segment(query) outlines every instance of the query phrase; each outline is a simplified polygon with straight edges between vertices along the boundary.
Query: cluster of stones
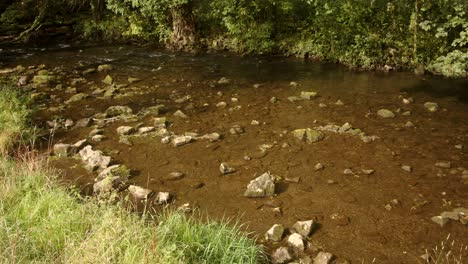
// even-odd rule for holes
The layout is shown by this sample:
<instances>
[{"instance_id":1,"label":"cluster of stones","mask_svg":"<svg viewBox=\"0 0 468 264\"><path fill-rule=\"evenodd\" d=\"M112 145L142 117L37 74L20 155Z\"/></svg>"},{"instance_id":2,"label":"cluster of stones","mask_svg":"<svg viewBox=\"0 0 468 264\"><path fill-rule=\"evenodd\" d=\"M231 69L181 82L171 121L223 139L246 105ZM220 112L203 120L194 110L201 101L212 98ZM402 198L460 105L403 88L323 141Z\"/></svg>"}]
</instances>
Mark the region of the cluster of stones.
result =
<instances>
[{"instance_id":1,"label":"cluster of stones","mask_svg":"<svg viewBox=\"0 0 468 264\"><path fill-rule=\"evenodd\" d=\"M282 246L276 249L271 256L271 261L276 264L291 263L296 259L300 259L296 263L313 263L309 256L303 256L305 251L309 248L314 248L308 241L316 223L312 220L307 220L305 221L298 221L287 231L282 224L274 224L265 234L265 240L271 242L279 243L285 239L287 246ZM314 264L327 264L331 262L333 258L333 254L321 251L317 253L313 261Z\"/></svg>"},{"instance_id":2,"label":"cluster of stones","mask_svg":"<svg viewBox=\"0 0 468 264\"><path fill-rule=\"evenodd\" d=\"M370 136L369 136L365 133L359 129L353 128L353 127L350 123L346 123L341 126L331 124L329 125L316 127L315 129L319 131L326 131L341 134L347 134L355 136L358 136L363 142L368 143L378 139L379 137L374 135Z\"/></svg>"},{"instance_id":3,"label":"cluster of stones","mask_svg":"<svg viewBox=\"0 0 468 264\"><path fill-rule=\"evenodd\" d=\"M445 211L440 214L440 215L432 217L431 220L436 223L442 227L443 227L452 220L453 221L458 221L464 225L468 225L468 209L466 208L456 208L451 211Z\"/></svg>"}]
</instances>

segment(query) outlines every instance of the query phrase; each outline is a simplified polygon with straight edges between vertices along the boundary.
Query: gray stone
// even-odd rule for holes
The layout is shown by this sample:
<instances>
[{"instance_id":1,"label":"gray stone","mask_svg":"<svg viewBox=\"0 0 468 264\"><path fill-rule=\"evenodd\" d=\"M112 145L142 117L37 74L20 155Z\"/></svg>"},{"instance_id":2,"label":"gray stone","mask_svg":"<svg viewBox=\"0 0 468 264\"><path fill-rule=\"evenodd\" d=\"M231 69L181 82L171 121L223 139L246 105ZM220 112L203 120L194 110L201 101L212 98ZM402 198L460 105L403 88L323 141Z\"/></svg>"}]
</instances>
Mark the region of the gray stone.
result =
<instances>
[{"instance_id":1,"label":"gray stone","mask_svg":"<svg viewBox=\"0 0 468 264\"><path fill-rule=\"evenodd\" d=\"M352 175L355 173L350 169L348 168L344 170L343 173L343 174L348 175Z\"/></svg>"},{"instance_id":2,"label":"gray stone","mask_svg":"<svg viewBox=\"0 0 468 264\"><path fill-rule=\"evenodd\" d=\"M273 264L282 264L290 262L293 258L289 252L287 247L281 247L277 249L274 252L271 256L271 260Z\"/></svg>"},{"instance_id":3,"label":"gray stone","mask_svg":"<svg viewBox=\"0 0 468 264\"><path fill-rule=\"evenodd\" d=\"M260 197L273 196L275 191L275 186L274 177L267 172L253 180L248 184L247 189L244 194L244 196L249 197Z\"/></svg>"},{"instance_id":4,"label":"gray stone","mask_svg":"<svg viewBox=\"0 0 468 264\"><path fill-rule=\"evenodd\" d=\"M324 139L325 137L325 135L321 132L317 130L308 128L306 129L299 129L292 131L292 135L298 139L302 141L306 141L308 143L315 143L320 141Z\"/></svg>"},{"instance_id":5,"label":"gray stone","mask_svg":"<svg viewBox=\"0 0 468 264\"><path fill-rule=\"evenodd\" d=\"M157 204L161 204L160 205L169 203L171 199L171 196L169 192L159 192L156 196L155 201Z\"/></svg>"},{"instance_id":6,"label":"gray stone","mask_svg":"<svg viewBox=\"0 0 468 264\"><path fill-rule=\"evenodd\" d=\"M375 170L369 169L363 169L361 170L364 174L369 175L371 175L375 173Z\"/></svg>"},{"instance_id":7,"label":"gray stone","mask_svg":"<svg viewBox=\"0 0 468 264\"><path fill-rule=\"evenodd\" d=\"M74 144L73 145L76 149L76 151L79 151L80 150L88 144L87 140L86 139L82 139L84 140L81 140L77 142Z\"/></svg>"},{"instance_id":8,"label":"gray stone","mask_svg":"<svg viewBox=\"0 0 468 264\"><path fill-rule=\"evenodd\" d=\"M431 218L431 220L442 227L443 227L449 222L449 218L440 216L435 216Z\"/></svg>"},{"instance_id":9,"label":"gray stone","mask_svg":"<svg viewBox=\"0 0 468 264\"><path fill-rule=\"evenodd\" d=\"M344 133L350 130L351 128L352 130L352 125L350 123L346 123L344 124L339 128L338 132L340 133Z\"/></svg>"},{"instance_id":10,"label":"gray stone","mask_svg":"<svg viewBox=\"0 0 468 264\"><path fill-rule=\"evenodd\" d=\"M319 252L317 256L314 259L314 264L329 264L331 261L333 257L334 256L330 253L324 252Z\"/></svg>"},{"instance_id":11,"label":"gray stone","mask_svg":"<svg viewBox=\"0 0 468 264\"><path fill-rule=\"evenodd\" d=\"M227 107L227 103L225 102L220 102L216 104L216 107L220 108L224 108Z\"/></svg>"},{"instance_id":12,"label":"gray stone","mask_svg":"<svg viewBox=\"0 0 468 264\"><path fill-rule=\"evenodd\" d=\"M128 188L128 190L135 198L140 199L146 199L151 195L153 191L152 190L141 187L139 186L131 185Z\"/></svg>"},{"instance_id":13,"label":"gray stone","mask_svg":"<svg viewBox=\"0 0 468 264\"><path fill-rule=\"evenodd\" d=\"M68 157L75 154L76 152L76 147L72 145L68 144L59 143L54 145L53 149L55 156L60 157Z\"/></svg>"},{"instance_id":14,"label":"gray stone","mask_svg":"<svg viewBox=\"0 0 468 264\"><path fill-rule=\"evenodd\" d=\"M191 143L193 141L193 137L189 136L175 136L172 141L173 145L177 147L185 145Z\"/></svg>"},{"instance_id":15,"label":"gray stone","mask_svg":"<svg viewBox=\"0 0 468 264\"><path fill-rule=\"evenodd\" d=\"M219 171L220 171L222 175L226 175L231 173L235 173L233 172L237 171L226 163L225 162L221 163L219 167Z\"/></svg>"},{"instance_id":16,"label":"gray stone","mask_svg":"<svg viewBox=\"0 0 468 264\"><path fill-rule=\"evenodd\" d=\"M391 111L387 109L381 109L377 111L377 115L383 118L394 118L395 116L395 114Z\"/></svg>"},{"instance_id":17,"label":"gray stone","mask_svg":"<svg viewBox=\"0 0 468 264\"><path fill-rule=\"evenodd\" d=\"M173 114L176 118L177 117L184 119L187 119L188 117L187 115L180 110L178 110Z\"/></svg>"},{"instance_id":18,"label":"gray stone","mask_svg":"<svg viewBox=\"0 0 468 264\"><path fill-rule=\"evenodd\" d=\"M303 238L300 234L296 233L294 233L290 235L287 240L287 244L292 248L294 252L299 253L300 253L304 252L305 248L305 246Z\"/></svg>"},{"instance_id":19,"label":"gray stone","mask_svg":"<svg viewBox=\"0 0 468 264\"><path fill-rule=\"evenodd\" d=\"M312 220L308 220L306 221L298 221L294 224L292 228L299 234L303 237L306 238L310 235L314 226L314 221Z\"/></svg>"},{"instance_id":20,"label":"gray stone","mask_svg":"<svg viewBox=\"0 0 468 264\"><path fill-rule=\"evenodd\" d=\"M129 135L133 133L136 130L133 127L129 126L121 126L116 129L118 135L123 136Z\"/></svg>"},{"instance_id":21,"label":"gray stone","mask_svg":"<svg viewBox=\"0 0 468 264\"><path fill-rule=\"evenodd\" d=\"M284 233L285 229L281 224L275 224L267 231L265 235L265 239L269 241L277 242L281 241Z\"/></svg>"},{"instance_id":22,"label":"gray stone","mask_svg":"<svg viewBox=\"0 0 468 264\"><path fill-rule=\"evenodd\" d=\"M175 100L174 101L179 104L185 103L185 102L190 100L191 98L191 96L189 95L187 95L181 98L179 98Z\"/></svg>"},{"instance_id":23,"label":"gray stone","mask_svg":"<svg viewBox=\"0 0 468 264\"><path fill-rule=\"evenodd\" d=\"M79 153L82 159L85 163L86 165L85 167L90 170L102 169L102 170L108 167L110 163L111 159L111 157L103 155L102 151L96 150L92 150L92 148L89 144L88 146L84 147Z\"/></svg>"},{"instance_id":24,"label":"gray stone","mask_svg":"<svg viewBox=\"0 0 468 264\"><path fill-rule=\"evenodd\" d=\"M425 104L424 102L424 107L425 107L427 111L432 112L437 112L439 109L439 105L437 103L431 102L426 102Z\"/></svg>"}]
</instances>

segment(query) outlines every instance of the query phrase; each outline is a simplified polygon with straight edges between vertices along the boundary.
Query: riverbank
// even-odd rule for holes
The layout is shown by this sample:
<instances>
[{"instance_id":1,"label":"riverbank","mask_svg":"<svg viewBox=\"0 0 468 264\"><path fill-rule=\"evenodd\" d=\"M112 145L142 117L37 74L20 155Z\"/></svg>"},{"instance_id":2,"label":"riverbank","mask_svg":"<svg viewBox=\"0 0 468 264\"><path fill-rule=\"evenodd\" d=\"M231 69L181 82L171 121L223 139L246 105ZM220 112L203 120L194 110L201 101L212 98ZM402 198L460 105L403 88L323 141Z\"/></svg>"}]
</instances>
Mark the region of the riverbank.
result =
<instances>
[{"instance_id":1,"label":"riverbank","mask_svg":"<svg viewBox=\"0 0 468 264\"><path fill-rule=\"evenodd\" d=\"M139 1L117 0L95 1L54 1L46 0L41 2L29 1L10 1L11 5L5 5L1 20L4 25L0 31L11 36L9 40L26 41L37 41L42 35L109 42L113 43L131 41L155 44L176 50L190 51L203 50L228 50L241 54L294 56L326 62L341 63L349 67L362 70L410 71L420 75L426 73L458 78L466 78L468 66L468 17L466 0L450 0L439 2L403 1L395 2L342 0L338 1L231 1L227 0L205 1L167 1L157 2L145 0Z\"/></svg>"},{"instance_id":2,"label":"riverbank","mask_svg":"<svg viewBox=\"0 0 468 264\"><path fill-rule=\"evenodd\" d=\"M29 94L22 92L11 81L16 80L17 76L9 76L9 81L3 75L0 90L0 129L2 153L0 159L0 262L16 263L35 262L60 263L240 263L262 263L265 259L262 249L244 232L242 227L234 222L221 221L217 222L200 217L193 218L185 213L169 209L164 213L155 214L149 209L142 214L135 214L134 208L125 199L119 202L108 195L100 197L84 197L73 187L62 184L61 176L48 165L48 157L31 149L30 140L22 141L25 131L32 131L28 102Z\"/></svg>"}]
</instances>

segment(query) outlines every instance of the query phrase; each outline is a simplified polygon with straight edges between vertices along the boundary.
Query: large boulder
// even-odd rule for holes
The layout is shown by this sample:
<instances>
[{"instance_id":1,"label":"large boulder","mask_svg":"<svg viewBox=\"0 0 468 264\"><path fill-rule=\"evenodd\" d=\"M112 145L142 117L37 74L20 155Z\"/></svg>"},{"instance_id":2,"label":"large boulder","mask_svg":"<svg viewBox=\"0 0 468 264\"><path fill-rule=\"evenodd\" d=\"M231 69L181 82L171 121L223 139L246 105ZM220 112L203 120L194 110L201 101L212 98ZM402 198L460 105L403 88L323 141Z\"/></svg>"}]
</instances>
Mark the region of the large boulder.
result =
<instances>
[{"instance_id":1,"label":"large boulder","mask_svg":"<svg viewBox=\"0 0 468 264\"><path fill-rule=\"evenodd\" d=\"M262 197L273 196L275 192L275 181L274 177L267 172L253 180L248 184L247 189L244 194L244 196L249 197Z\"/></svg>"}]
</instances>

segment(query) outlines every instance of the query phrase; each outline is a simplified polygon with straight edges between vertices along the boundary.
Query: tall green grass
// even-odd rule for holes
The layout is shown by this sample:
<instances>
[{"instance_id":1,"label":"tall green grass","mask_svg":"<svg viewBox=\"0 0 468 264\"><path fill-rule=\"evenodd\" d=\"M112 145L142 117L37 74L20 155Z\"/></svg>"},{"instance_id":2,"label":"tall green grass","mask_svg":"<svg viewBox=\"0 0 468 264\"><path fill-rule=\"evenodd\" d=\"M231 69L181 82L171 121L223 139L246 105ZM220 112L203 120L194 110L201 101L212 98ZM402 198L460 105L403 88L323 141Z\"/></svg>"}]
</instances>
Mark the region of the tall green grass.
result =
<instances>
[{"instance_id":1,"label":"tall green grass","mask_svg":"<svg viewBox=\"0 0 468 264\"><path fill-rule=\"evenodd\" d=\"M11 84L13 83L5 78L1 78L0 81L0 155L4 155L11 146L22 134L26 133L30 130L28 126L28 120L30 112L27 106L27 97L20 94L20 92Z\"/></svg>"},{"instance_id":2,"label":"tall green grass","mask_svg":"<svg viewBox=\"0 0 468 264\"><path fill-rule=\"evenodd\" d=\"M204 223L177 212L167 213L158 217L140 216L133 214L120 205L100 201L94 198L85 199L59 185L53 175L39 164L32 166L30 161L26 163L19 163L3 158L0 162L0 263L28 263L33 262L56 263L257 263L265 260L261 247L239 230L239 226L209 221Z\"/></svg>"}]
</instances>

